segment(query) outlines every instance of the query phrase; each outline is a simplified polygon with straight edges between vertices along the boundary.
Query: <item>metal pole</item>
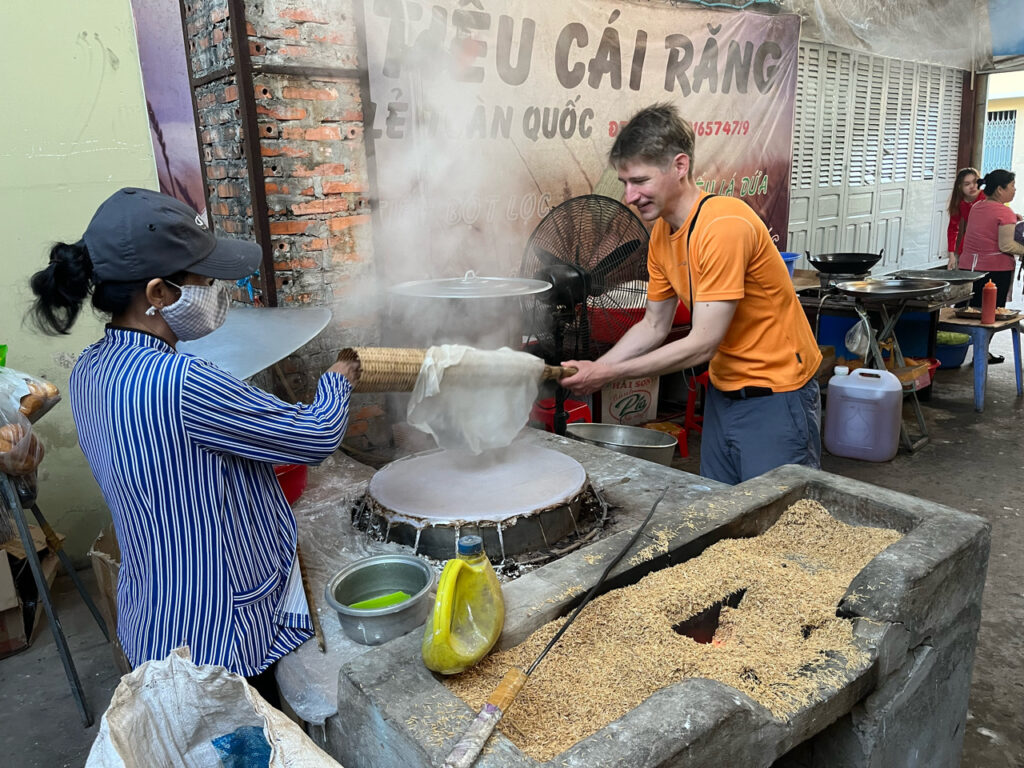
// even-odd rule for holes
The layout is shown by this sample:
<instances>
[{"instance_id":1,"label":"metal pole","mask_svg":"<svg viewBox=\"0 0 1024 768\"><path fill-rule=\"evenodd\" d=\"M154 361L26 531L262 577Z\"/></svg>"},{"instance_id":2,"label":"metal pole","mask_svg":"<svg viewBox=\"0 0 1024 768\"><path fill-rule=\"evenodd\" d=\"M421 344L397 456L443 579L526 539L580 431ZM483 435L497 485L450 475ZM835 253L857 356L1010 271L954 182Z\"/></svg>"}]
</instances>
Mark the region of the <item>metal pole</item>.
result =
<instances>
[{"instance_id":1,"label":"metal pole","mask_svg":"<svg viewBox=\"0 0 1024 768\"><path fill-rule=\"evenodd\" d=\"M258 119L254 97L254 77L246 21L244 0L228 0L229 22L234 60L234 66L242 126L242 146L246 160L249 179L250 198L255 236L263 251L261 270L265 305L271 307L278 306L275 270L269 225L269 217L265 185L265 171L261 148Z\"/></svg>"},{"instance_id":2,"label":"metal pole","mask_svg":"<svg viewBox=\"0 0 1024 768\"><path fill-rule=\"evenodd\" d=\"M53 636L84 726L88 727L92 724L93 718L87 706L79 677L76 670L50 594L22 507L10 477L4 473L0 473L0 495L15 519L30 568L36 583L40 599L43 603Z\"/></svg>"},{"instance_id":3,"label":"metal pole","mask_svg":"<svg viewBox=\"0 0 1024 768\"><path fill-rule=\"evenodd\" d=\"M110 642L110 637L105 619L94 603L85 586L78 575L69 557L63 548L55 533L43 516L37 504L33 504L31 508L41 528L47 536L47 542L51 549L55 551L59 559L99 626L106 640Z\"/></svg>"}]
</instances>

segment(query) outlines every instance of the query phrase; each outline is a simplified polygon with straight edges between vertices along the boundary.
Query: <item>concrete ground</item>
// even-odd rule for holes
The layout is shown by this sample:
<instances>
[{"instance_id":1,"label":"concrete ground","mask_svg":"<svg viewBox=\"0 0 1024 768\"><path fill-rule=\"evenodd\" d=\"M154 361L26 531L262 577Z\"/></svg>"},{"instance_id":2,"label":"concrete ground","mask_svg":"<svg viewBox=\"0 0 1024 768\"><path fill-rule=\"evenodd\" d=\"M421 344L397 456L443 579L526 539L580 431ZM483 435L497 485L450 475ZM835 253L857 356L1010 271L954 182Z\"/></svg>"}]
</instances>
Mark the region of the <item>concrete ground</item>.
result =
<instances>
[{"instance_id":1,"label":"concrete ground","mask_svg":"<svg viewBox=\"0 0 1024 768\"><path fill-rule=\"evenodd\" d=\"M83 727L49 627L44 625L36 641L26 650L0 661L0 764L21 768L82 768L98 729L101 715L107 707L119 677L110 648L70 579L61 572L52 589L58 613L94 722L90 728ZM91 570L81 570L79 574L96 600L96 584Z\"/></svg>"},{"instance_id":2,"label":"concrete ground","mask_svg":"<svg viewBox=\"0 0 1024 768\"><path fill-rule=\"evenodd\" d=\"M973 408L973 372L969 361L962 369L938 371L931 399L923 405L931 442L912 456L902 450L892 462L877 464L824 456L826 470L980 514L992 523L992 545L962 763L963 768L1004 768L1024 765L1024 519L1024 502L1019 487L1024 474L1024 401L1015 397L1010 332L995 335L992 350L1007 357L1007 363L991 367L984 413L976 414ZM96 724L87 729L82 727L49 631L44 630L33 647L0 663L0 763L27 768L82 766L118 678L109 648L66 576L59 576L54 589L58 609ZM698 438L690 437L691 458L674 463L681 469L696 472L699 459ZM90 571L81 572L92 590L96 590ZM1013 306L1024 309L1020 299Z\"/></svg>"}]
</instances>

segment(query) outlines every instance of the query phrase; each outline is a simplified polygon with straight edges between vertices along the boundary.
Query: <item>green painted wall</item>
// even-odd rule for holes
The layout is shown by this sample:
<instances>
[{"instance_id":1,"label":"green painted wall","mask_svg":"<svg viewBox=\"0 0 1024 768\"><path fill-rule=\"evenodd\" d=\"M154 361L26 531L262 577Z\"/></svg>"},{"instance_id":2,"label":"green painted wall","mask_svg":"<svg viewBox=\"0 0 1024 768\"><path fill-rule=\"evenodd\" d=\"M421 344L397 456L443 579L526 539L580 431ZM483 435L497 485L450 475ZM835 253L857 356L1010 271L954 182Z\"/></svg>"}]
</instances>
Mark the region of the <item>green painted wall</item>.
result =
<instances>
[{"instance_id":1,"label":"green painted wall","mask_svg":"<svg viewBox=\"0 0 1024 768\"><path fill-rule=\"evenodd\" d=\"M49 3L7 2L3 12L5 28L11 31L0 48L0 72L4 72L4 113L0 128L0 213L4 243L0 253L0 342L8 345L8 366L47 377L65 392L71 367L82 349L101 335L102 321L88 308L69 337L45 338L22 322L32 297L27 284L29 275L46 264L49 245L56 240L78 240L99 202L121 186L158 187L129 0L66 0L57 7ZM36 425L48 451L39 473L39 505L51 524L67 536L67 549L80 563L99 530L109 521L109 513L78 446L67 397Z\"/></svg>"}]
</instances>

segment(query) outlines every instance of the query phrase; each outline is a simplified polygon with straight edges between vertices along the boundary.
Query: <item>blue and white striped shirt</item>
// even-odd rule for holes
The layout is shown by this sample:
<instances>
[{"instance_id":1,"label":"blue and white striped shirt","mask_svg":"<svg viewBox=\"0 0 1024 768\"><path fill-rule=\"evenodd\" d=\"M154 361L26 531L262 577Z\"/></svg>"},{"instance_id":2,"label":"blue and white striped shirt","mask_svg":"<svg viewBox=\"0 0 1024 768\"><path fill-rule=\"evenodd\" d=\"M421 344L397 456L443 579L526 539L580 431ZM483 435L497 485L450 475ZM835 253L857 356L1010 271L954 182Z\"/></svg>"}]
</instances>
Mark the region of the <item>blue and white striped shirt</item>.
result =
<instances>
[{"instance_id":1,"label":"blue and white striped shirt","mask_svg":"<svg viewBox=\"0 0 1024 768\"><path fill-rule=\"evenodd\" d=\"M111 511L122 556L117 592L118 636L131 664L163 658L176 646L188 645L197 664L218 664L245 676L255 675L311 636L309 614L284 610L287 584L296 555L296 521L274 475L273 463L318 463L337 450L347 427L351 385L341 374L324 373L311 405L290 405L229 375L204 360L177 352L161 339L141 331L108 327L102 340L84 350L71 375L70 399L80 444Z\"/></svg>"}]
</instances>

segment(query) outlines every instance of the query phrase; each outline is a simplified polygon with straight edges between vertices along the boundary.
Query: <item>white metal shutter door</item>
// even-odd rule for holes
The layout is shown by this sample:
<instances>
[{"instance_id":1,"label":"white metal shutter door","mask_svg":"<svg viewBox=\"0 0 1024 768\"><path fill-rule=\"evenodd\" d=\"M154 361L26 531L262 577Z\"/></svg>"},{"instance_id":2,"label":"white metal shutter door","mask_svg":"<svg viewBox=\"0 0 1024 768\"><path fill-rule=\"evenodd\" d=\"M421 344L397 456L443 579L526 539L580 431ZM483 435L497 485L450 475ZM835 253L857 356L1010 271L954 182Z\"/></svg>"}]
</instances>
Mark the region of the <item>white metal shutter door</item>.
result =
<instances>
[{"instance_id":1,"label":"white metal shutter door","mask_svg":"<svg viewBox=\"0 0 1024 768\"><path fill-rule=\"evenodd\" d=\"M799 51L794 124L793 155L791 181L790 212L787 245L788 251L802 253L811 249L809 237L817 154L815 144L818 127L822 46L814 44L800 44ZM802 257L797 265L803 268L810 267Z\"/></svg>"},{"instance_id":2,"label":"white metal shutter door","mask_svg":"<svg viewBox=\"0 0 1024 768\"><path fill-rule=\"evenodd\" d=\"M800 45L788 250L810 250L814 252L886 250L877 270L928 263L944 258L944 223L940 217L955 174L956 145L958 138L962 73L956 70L879 57L814 43ZM913 224L912 253L903 255L908 218Z\"/></svg>"},{"instance_id":3,"label":"white metal shutter door","mask_svg":"<svg viewBox=\"0 0 1024 768\"><path fill-rule=\"evenodd\" d=\"M877 183L880 152L884 90L885 59L857 53L854 63L854 75L850 106L852 115L847 170L847 187L843 241L845 250L860 252L876 252L885 244L875 242L877 235L875 219L879 191Z\"/></svg>"},{"instance_id":4,"label":"white metal shutter door","mask_svg":"<svg viewBox=\"0 0 1024 768\"><path fill-rule=\"evenodd\" d=\"M902 245L903 219L906 204L913 106L913 63L886 59L883 86L884 95L883 122L881 154L881 171L878 182L878 201L874 217L875 241L879 249L884 248L883 266L895 265L898 261Z\"/></svg>"},{"instance_id":5,"label":"white metal shutter door","mask_svg":"<svg viewBox=\"0 0 1024 768\"><path fill-rule=\"evenodd\" d=\"M817 171L815 175L816 185L814 192L814 217L811 230L811 245L813 252L824 253L854 249L843 247L844 235L843 229L847 186L845 170L849 152L849 132L852 119L848 107L851 95L853 53L840 49L825 47L819 117Z\"/></svg>"}]
</instances>

